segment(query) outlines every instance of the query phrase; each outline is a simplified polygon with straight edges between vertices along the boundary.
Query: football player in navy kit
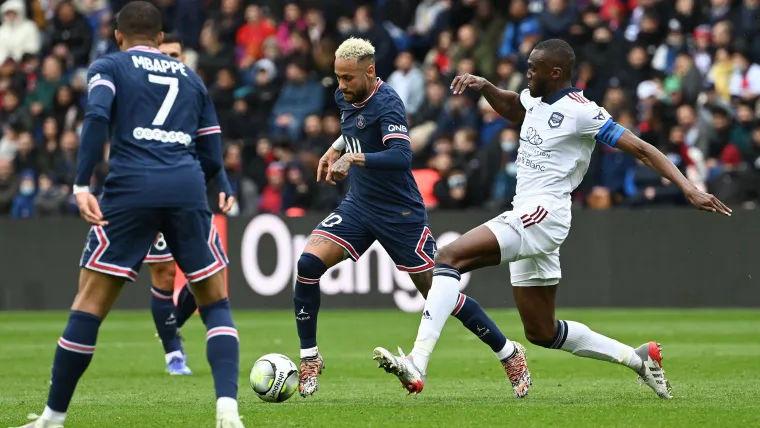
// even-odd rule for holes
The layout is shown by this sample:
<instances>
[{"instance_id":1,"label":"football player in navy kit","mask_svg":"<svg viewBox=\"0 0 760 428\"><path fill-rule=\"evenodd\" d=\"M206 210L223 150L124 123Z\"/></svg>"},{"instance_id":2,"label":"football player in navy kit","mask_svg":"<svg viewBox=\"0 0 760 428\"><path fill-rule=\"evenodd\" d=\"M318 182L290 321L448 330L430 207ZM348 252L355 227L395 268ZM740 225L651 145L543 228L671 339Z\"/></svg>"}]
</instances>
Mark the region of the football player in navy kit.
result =
<instances>
[{"instance_id":1,"label":"football player in navy kit","mask_svg":"<svg viewBox=\"0 0 760 428\"><path fill-rule=\"evenodd\" d=\"M339 85L334 97L341 112L341 136L320 160L317 181L323 179L334 184L335 180L350 179L350 190L341 203L312 233L297 263L294 305L301 350L299 392L304 398L318 390L318 376L325 366L317 346L317 319L320 303L319 279L331 267L348 258L355 261L377 240L388 252L399 270L408 272L417 289L425 296L430 287L436 245L428 224L426 209L411 170L412 155L404 105L394 89L375 76L374 46L366 40L349 38L336 50L335 71ZM452 313L470 330L491 347L498 359L503 361L512 355L505 353L506 338L475 300L460 293L459 303ZM401 382L410 393L421 392L423 381Z\"/></svg>"},{"instance_id":2,"label":"football player in navy kit","mask_svg":"<svg viewBox=\"0 0 760 428\"><path fill-rule=\"evenodd\" d=\"M77 172L73 188L82 218L92 225L81 259L79 285L67 325L57 344L47 404L41 417L26 427L43 428L61 428L78 382L92 360L99 328L119 294L125 280L134 281L148 249L161 230L178 264L188 277L203 321L207 328L207 353L216 391L216 428L243 428L238 411L239 342L226 293L224 270L228 262L213 224L206 194L206 183L215 177L222 168L221 132L212 101L201 79L182 63L163 54L157 48L163 39L161 12L146 0L127 3L118 15L115 37L121 51L100 58L90 65L88 75L88 98L78 157ZM90 193L89 184L93 170L101 158L105 142L110 139L111 147L104 193L100 202Z\"/></svg>"},{"instance_id":3,"label":"football player in navy kit","mask_svg":"<svg viewBox=\"0 0 760 428\"><path fill-rule=\"evenodd\" d=\"M149 264L152 284L151 291L151 310L159 340L164 348L166 371L171 375L188 375L192 374L185 355L179 330L198 308L195 299L187 282L179 291L176 306L173 299L176 268L174 258L163 234L159 234L145 257L144 262ZM164 38L159 47L160 52L184 63L183 43L179 37L173 34L165 34ZM219 200L219 209L223 212L229 211L235 202L225 171L221 169L216 179L220 189Z\"/></svg>"}]
</instances>

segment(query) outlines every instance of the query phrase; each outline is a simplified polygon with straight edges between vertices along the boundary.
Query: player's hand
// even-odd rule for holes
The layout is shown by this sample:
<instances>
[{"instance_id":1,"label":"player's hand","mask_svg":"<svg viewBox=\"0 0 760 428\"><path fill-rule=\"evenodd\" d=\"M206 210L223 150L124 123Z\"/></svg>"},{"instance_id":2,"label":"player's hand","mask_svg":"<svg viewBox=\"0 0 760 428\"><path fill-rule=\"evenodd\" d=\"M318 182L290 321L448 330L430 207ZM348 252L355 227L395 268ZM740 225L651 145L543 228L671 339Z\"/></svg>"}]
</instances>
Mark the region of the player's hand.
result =
<instances>
[{"instance_id":1,"label":"player's hand","mask_svg":"<svg viewBox=\"0 0 760 428\"><path fill-rule=\"evenodd\" d=\"M328 174L332 178L339 181L345 179L348 175L349 170L352 164L352 159L350 154L344 155L330 167Z\"/></svg>"},{"instance_id":2,"label":"player's hand","mask_svg":"<svg viewBox=\"0 0 760 428\"><path fill-rule=\"evenodd\" d=\"M79 207L81 217L89 223L95 226L104 226L109 223L103 219L103 215L99 207L99 204L95 196L88 192L82 192L75 195L78 207Z\"/></svg>"},{"instance_id":3,"label":"player's hand","mask_svg":"<svg viewBox=\"0 0 760 428\"><path fill-rule=\"evenodd\" d=\"M340 157L340 152L331 147L330 147L324 155L320 158L318 166L317 177L317 182L321 181L324 173L325 175L325 181L331 184L335 184L332 178L331 167Z\"/></svg>"},{"instance_id":4,"label":"player's hand","mask_svg":"<svg viewBox=\"0 0 760 428\"><path fill-rule=\"evenodd\" d=\"M484 78L467 73L462 75L455 77L451 84L450 88L453 92L453 94L462 94L465 89L469 88L478 91L482 90L488 81Z\"/></svg>"},{"instance_id":5,"label":"player's hand","mask_svg":"<svg viewBox=\"0 0 760 428\"><path fill-rule=\"evenodd\" d=\"M226 213L230 211L234 205L236 201L234 195L227 196L224 192L219 192L219 207L222 212Z\"/></svg>"},{"instance_id":6,"label":"player's hand","mask_svg":"<svg viewBox=\"0 0 760 428\"><path fill-rule=\"evenodd\" d=\"M731 216L732 210L726 206L726 205L713 195L702 191L696 188L686 192L686 196L691 204L697 209L712 212L717 212L727 216Z\"/></svg>"}]
</instances>

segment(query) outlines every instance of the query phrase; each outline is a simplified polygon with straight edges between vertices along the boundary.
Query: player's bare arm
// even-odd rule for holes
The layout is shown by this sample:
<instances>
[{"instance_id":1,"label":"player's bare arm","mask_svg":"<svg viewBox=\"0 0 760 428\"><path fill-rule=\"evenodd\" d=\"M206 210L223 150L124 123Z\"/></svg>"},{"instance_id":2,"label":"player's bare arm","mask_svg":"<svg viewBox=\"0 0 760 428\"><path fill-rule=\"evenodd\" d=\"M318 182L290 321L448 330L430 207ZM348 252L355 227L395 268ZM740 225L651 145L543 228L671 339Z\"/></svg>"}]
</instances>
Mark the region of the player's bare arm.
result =
<instances>
[{"instance_id":1,"label":"player's bare arm","mask_svg":"<svg viewBox=\"0 0 760 428\"><path fill-rule=\"evenodd\" d=\"M712 194L707 193L700 190L684 176L674 164L662 153L657 148L642 140L630 131L626 130L619 139L615 147L637 158L650 168L677 185L683 192L694 207L701 210L712 212L717 212L730 217L732 210Z\"/></svg>"},{"instance_id":2,"label":"player's bare arm","mask_svg":"<svg viewBox=\"0 0 760 428\"><path fill-rule=\"evenodd\" d=\"M469 74L465 74L460 76L456 76L452 82L450 88L455 95L461 94L468 88L480 92L486 100L498 114L513 123L519 123L523 121L525 114L525 110L520 102L519 93L499 89L485 78Z\"/></svg>"}]
</instances>

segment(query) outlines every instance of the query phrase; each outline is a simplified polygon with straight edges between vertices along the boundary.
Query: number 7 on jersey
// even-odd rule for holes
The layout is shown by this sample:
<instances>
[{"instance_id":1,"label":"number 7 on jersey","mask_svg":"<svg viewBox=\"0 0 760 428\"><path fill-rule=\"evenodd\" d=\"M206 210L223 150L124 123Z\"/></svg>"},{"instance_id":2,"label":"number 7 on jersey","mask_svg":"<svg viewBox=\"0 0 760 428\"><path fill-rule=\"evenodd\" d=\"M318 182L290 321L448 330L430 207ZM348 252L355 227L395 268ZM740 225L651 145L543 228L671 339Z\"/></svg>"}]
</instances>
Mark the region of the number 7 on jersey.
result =
<instances>
[{"instance_id":1,"label":"number 7 on jersey","mask_svg":"<svg viewBox=\"0 0 760 428\"><path fill-rule=\"evenodd\" d=\"M151 83L170 86L164 100L155 117L151 124L155 126L160 126L164 124L176 100L179 91L178 78L174 77L162 76L152 74L148 74L148 78Z\"/></svg>"}]
</instances>

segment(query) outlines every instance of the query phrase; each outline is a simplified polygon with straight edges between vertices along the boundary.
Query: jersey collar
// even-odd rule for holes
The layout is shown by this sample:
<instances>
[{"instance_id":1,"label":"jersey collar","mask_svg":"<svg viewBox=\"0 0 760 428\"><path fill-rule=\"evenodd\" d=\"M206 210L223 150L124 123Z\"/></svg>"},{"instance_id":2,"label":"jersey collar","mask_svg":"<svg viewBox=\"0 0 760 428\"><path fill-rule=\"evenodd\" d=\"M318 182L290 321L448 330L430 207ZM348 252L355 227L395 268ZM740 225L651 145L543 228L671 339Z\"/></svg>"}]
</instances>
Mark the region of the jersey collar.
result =
<instances>
[{"instance_id":1,"label":"jersey collar","mask_svg":"<svg viewBox=\"0 0 760 428\"><path fill-rule=\"evenodd\" d=\"M360 108L366 105L369 101L378 91L380 87L384 82L379 78L376 78L376 84L373 91L363 102L357 103L352 104L352 106L356 108Z\"/></svg>"},{"instance_id":2,"label":"jersey collar","mask_svg":"<svg viewBox=\"0 0 760 428\"><path fill-rule=\"evenodd\" d=\"M156 48L150 47L142 45L137 45L126 50L129 51L139 51L143 52L162 53Z\"/></svg>"},{"instance_id":3,"label":"jersey collar","mask_svg":"<svg viewBox=\"0 0 760 428\"><path fill-rule=\"evenodd\" d=\"M577 92L582 92L579 88L571 87L562 90L550 97L541 101L547 104L553 104L562 98L570 93Z\"/></svg>"}]
</instances>

